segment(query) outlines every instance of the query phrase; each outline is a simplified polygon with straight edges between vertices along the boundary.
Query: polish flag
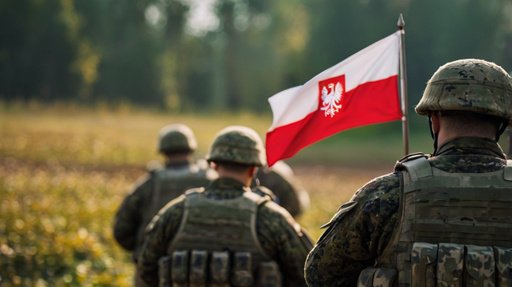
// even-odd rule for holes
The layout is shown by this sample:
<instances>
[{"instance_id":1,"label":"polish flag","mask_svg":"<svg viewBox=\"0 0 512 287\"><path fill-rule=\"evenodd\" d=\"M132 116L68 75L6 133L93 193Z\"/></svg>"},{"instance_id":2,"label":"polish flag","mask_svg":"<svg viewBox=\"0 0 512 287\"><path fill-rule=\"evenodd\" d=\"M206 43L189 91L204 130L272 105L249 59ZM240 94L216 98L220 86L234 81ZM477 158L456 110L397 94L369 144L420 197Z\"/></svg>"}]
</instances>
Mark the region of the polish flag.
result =
<instances>
[{"instance_id":1,"label":"polish flag","mask_svg":"<svg viewBox=\"0 0 512 287\"><path fill-rule=\"evenodd\" d=\"M398 120L402 117L399 98L398 87L400 32L397 32L369 46L330 68L322 72L303 85L291 88L278 93L268 99L273 113L273 122L266 136L266 147L267 159L269 166L281 159L289 158L305 147L344 130L365 125Z\"/></svg>"}]
</instances>

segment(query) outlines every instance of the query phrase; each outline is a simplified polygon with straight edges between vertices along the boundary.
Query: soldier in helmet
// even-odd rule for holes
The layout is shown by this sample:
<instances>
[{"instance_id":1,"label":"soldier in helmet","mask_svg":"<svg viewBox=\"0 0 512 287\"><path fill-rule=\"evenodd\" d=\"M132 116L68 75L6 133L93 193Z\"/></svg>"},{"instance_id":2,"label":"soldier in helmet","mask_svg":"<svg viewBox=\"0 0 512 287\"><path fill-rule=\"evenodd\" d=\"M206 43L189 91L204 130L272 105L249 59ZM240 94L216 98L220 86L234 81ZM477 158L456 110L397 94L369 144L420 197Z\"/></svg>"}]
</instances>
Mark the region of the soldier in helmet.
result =
<instances>
[{"instance_id":1,"label":"soldier in helmet","mask_svg":"<svg viewBox=\"0 0 512 287\"><path fill-rule=\"evenodd\" d=\"M411 154L397 162L394 172L374 179L358 190L350 201L342 205L330 222L325 225L327 229L307 258L305 269L307 283L313 286L510 286L512 278L509 270L512 262L512 167L498 143L499 137L512 121L512 88L510 76L499 66L490 62L474 59L464 59L445 64L436 71L428 83L422 98L416 108L418 114L428 116L434 143L433 155Z\"/></svg>"},{"instance_id":2,"label":"soldier in helmet","mask_svg":"<svg viewBox=\"0 0 512 287\"><path fill-rule=\"evenodd\" d=\"M216 173L207 167L206 163L202 164L193 162L192 156L197 146L194 134L190 128L182 124L172 124L162 128L159 135L158 150L165 158L165 166L151 169L145 177L140 179L133 190L124 200L119 208L115 217L114 228L114 237L123 248L134 253L132 258L136 261L143 241L144 231L146 226L161 207L171 200L177 197L189 188L205 186L216 177ZM136 277L136 286L144 286L144 284Z\"/></svg>"},{"instance_id":3,"label":"soldier in helmet","mask_svg":"<svg viewBox=\"0 0 512 287\"><path fill-rule=\"evenodd\" d=\"M220 131L212 144L207 160L220 176L205 188L193 189L171 202L161 210L148 227L146 238L139 260L138 268L142 278L151 286L222 286L306 286L303 274L303 263L313 243L302 232L300 227L286 210L265 197L251 191L250 185L257 167L265 164L262 142L255 130L240 126L231 126Z\"/></svg>"},{"instance_id":4,"label":"soldier in helmet","mask_svg":"<svg viewBox=\"0 0 512 287\"><path fill-rule=\"evenodd\" d=\"M265 167L259 168L253 182L253 188L257 190L263 186L271 190L274 195L275 199L274 199L279 205L283 207L295 218L299 217L309 207L310 201L309 194L300 183L295 176L290 166L283 161L278 161L271 167Z\"/></svg>"}]
</instances>

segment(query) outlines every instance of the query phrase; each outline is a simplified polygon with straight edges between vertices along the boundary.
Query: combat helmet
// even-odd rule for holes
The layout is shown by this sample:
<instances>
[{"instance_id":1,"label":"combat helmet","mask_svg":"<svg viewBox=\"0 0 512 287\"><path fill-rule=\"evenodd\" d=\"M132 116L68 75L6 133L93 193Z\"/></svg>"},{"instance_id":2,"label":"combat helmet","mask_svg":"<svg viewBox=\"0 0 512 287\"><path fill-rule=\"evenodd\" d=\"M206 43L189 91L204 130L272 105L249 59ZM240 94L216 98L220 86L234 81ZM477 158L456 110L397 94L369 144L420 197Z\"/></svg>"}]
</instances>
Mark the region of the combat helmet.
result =
<instances>
[{"instance_id":1,"label":"combat helmet","mask_svg":"<svg viewBox=\"0 0 512 287\"><path fill-rule=\"evenodd\" d=\"M222 162L229 162L248 165L262 166L266 164L263 145L259 135L253 130L249 128L241 126L229 126L219 132L216 137L207 156L207 161Z\"/></svg>"},{"instance_id":2,"label":"combat helmet","mask_svg":"<svg viewBox=\"0 0 512 287\"><path fill-rule=\"evenodd\" d=\"M172 153L191 152L195 151L197 147L197 143L194 135L192 130L188 126L181 124L174 124L163 127L160 131L159 136L158 151L161 153Z\"/></svg>"},{"instance_id":3,"label":"combat helmet","mask_svg":"<svg viewBox=\"0 0 512 287\"><path fill-rule=\"evenodd\" d=\"M477 59L463 59L448 63L440 67L434 74L429 81L421 99L415 109L419 115L428 115L434 111L446 111L448 110L473 112L486 115L493 116L503 119L505 125L512 125L512 83L509 74L501 67L494 63Z\"/></svg>"}]
</instances>

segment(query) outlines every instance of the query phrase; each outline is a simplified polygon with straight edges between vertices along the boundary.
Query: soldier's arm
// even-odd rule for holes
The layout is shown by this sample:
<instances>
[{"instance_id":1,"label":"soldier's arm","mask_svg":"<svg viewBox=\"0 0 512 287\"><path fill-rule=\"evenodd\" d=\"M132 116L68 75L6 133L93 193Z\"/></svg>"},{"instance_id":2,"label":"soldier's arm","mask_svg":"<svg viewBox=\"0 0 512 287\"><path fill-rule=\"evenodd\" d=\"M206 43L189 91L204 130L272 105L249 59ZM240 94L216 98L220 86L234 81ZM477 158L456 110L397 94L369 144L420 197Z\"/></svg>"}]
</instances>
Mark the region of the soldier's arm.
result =
<instances>
[{"instance_id":1,"label":"soldier's arm","mask_svg":"<svg viewBox=\"0 0 512 287\"><path fill-rule=\"evenodd\" d=\"M151 188L151 181L149 177L141 179L134 189L122 202L115 216L114 222L113 233L115 239L124 249L132 251L136 248L137 240L137 233L142 223L142 215L141 211L142 207L146 205L146 199L150 196Z\"/></svg>"},{"instance_id":2,"label":"soldier's arm","mask_svg":"<svg viewBox=\"0 0 512 287\"><path fill-rule=\"evenodd\" d=\"M393 173L373 180L368 183L354 195L350 201L340 207L339 211L327 225L328 227L308 256L305 266L305 275L309 286L355 286L360 272L366 267L373 266L376 259L388 243L398 217L399 197L400 193L399 186L399 174Z\"/></svg>"},{"instance_id":3,"label":"soldier's arm","mask_svg":"<svg viewBox=\"0 0 512 287\"><path fill-rule=\"evenodd\" d=\"M304 261L312 245L311 241L307 235L303 233L300 227L286 210L276 204L270 202L266 204L268 208L260 207L258 215L258 220L257 227L258 237L263 248L272 259L276 260L282 274L283 282L283 286L306 286L304 275Z\"/></svg>"},{"instance_id":4,"label":"soldier's arm","mask_svg":"<svg viewBox=\"0 0 512 287\"><path fill-rule=\"evenodd\" d=\"M160 210L158 214L153 218L146 231L144 243L139 256L139 260L137 265L138 271L142 279L150 286L158 286L158 260L167 254L168 245L170 244L178 230L181 220L183 212L183 204L182 197L178 197L178 198L170 202Z\"/></svg>"}]
</instances>

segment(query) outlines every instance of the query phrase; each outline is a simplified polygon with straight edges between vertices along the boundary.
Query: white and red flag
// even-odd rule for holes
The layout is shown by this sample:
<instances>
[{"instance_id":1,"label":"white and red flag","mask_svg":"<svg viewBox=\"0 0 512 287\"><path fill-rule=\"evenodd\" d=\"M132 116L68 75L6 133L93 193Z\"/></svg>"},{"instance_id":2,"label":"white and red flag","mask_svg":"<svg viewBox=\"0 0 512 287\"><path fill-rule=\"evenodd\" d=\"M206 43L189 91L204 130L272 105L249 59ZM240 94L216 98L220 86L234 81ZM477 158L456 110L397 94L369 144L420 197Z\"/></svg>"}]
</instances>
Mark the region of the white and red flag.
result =
<instances>
[{"instance_id":1,"label":"white and red flag","mask_svg":"<svg viewBox=\"0 0 512 287\"><path fill-rule=\"evenodd\" d=\"M268 99L273 113L273 122L266 136L266 143L267 161L270 166L279 160L291 157L303 148L333 134L352 128L377 123L400 120L402 116L400 105L398 89L399 56L400 42L400 31L397 32L369 46L317 75L302 86L294 87L280 92Z\"/></svg>"}]
</instances>

